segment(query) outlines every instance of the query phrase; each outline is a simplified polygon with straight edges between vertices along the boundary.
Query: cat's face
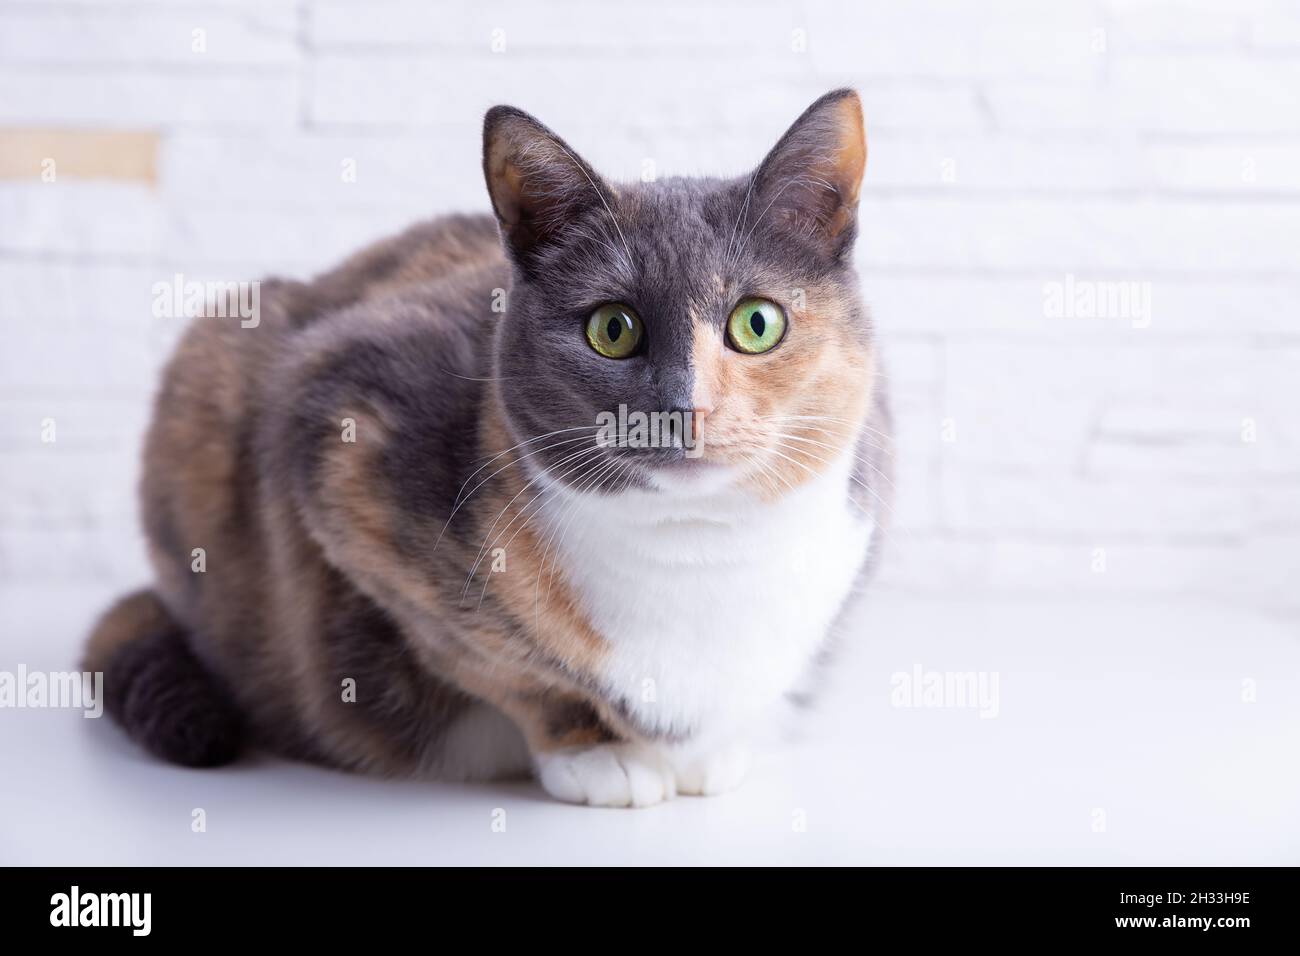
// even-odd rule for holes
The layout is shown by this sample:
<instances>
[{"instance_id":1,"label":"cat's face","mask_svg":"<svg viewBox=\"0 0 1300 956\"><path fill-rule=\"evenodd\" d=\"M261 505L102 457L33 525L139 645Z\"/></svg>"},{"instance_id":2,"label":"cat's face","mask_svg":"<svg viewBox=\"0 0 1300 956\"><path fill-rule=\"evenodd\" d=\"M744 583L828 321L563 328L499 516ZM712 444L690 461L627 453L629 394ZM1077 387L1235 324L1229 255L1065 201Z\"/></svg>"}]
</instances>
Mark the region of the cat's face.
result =
<instances>
[{"instance_id":1,"label":"cat's face","mask_svg":"<svg viewBox=\"0 0 1300 956\"><path fill-rule=\"evenodd\" d=\"M608 185L565 144L526 114L499 107L487 114L484 168L515 277L495 344L495 375L510 428L548 475L581 490L615 490L628 484L671 491L711 490L736 485L774 496L815 476L851 443L868 409L874 368L869 324L849 261L866 150L859 101L850 90L824 96L800 118L754 173L734 180L678 179L623 185Z\"/></svg>"}]
</instances>

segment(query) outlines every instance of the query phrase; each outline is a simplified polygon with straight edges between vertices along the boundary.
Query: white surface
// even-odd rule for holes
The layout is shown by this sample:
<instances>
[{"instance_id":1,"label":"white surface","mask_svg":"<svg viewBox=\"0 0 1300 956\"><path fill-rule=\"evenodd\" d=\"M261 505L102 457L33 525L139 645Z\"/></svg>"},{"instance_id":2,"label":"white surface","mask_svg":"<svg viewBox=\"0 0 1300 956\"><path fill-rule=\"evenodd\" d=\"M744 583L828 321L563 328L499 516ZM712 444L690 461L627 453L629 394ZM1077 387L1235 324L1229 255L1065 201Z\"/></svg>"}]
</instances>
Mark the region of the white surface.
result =
<instances>
[{"instance_id":1,"label":"white surface","mask_svg":"<svg viewBox=\"0 0 1300 956\"><path fill-rule=\"evenodd\" d=\"M130 745L110 723L60 711L0 711L0 745L5 771L0 790L0 864L157 864L1006 863L1093 864L1300 863L1300 641L1294 629L1260 616L1205 605L942 603L884 597L870 605L851 653L836 671L828 701L798 741L760 755L744 788L716 798L683 798L644 810L600 810L555 804L534 784L463 786L363 778L262 758L218 771L191 771L158 764ZM100 594L4 591L0 668L66 669ZM890 676L919 664L928 670L995 671L999 676L999 714L991 720L969 709L904 710L889 705ZM190 832L193 809L206 811L207 832ZM1256 681L1257 702L1242 702L1242 680ZM506 831L492 832L496 809L505 810ZM1105 812L1105 831L1094 832L1097 808Z\"/></svg>"}]
</instances>

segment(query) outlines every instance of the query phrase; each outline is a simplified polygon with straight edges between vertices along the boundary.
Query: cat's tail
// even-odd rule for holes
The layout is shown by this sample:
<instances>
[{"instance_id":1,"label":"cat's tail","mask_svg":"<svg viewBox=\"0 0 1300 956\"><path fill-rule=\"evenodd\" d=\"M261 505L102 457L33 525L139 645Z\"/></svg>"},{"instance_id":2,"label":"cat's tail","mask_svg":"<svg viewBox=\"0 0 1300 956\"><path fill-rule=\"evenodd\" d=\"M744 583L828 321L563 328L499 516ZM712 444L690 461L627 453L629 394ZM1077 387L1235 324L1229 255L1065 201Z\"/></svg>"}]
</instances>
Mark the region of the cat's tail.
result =
<instances>
[{"instance_id":1,"label":"cat's tail","mask_svg":"<svg viewBox=\"0 0 1300 956\"><path fill-rule=\"evenodd\" d=\"M88 672L103 672L103 705L132 739L155 755L170 762L193 767L211 767L231 762L238 755L244 736L241 716L229 692L191 651L184 629L169 613L153 591L146 589L127 595L110 607L96 623L86 647L81 668Z\"/></svg>"}]
</instances>

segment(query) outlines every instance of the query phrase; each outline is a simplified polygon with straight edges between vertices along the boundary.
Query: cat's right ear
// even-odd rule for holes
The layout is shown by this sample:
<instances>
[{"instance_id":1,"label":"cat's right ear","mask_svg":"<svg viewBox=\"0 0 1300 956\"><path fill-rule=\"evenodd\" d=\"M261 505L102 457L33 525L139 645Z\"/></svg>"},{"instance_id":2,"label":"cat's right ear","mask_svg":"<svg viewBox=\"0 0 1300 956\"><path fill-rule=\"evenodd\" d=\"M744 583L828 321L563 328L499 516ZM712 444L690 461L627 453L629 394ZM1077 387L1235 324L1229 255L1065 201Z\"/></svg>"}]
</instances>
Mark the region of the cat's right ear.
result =
<instances>
[{"instance_id":1,"label":"cat's right ear","mask_svg":"<svg viewBox=\"0 0 1300 956\"><path fill-rule=\"evenodd\" d=\"M540 254L560 237L566 226L598 203L610 209L615 198L607 185L565 142L528 114L512 107L496 106L485 116L483 160L485 180L508 254L525 274L530 274Z\"/></svg>"}]
</instances>

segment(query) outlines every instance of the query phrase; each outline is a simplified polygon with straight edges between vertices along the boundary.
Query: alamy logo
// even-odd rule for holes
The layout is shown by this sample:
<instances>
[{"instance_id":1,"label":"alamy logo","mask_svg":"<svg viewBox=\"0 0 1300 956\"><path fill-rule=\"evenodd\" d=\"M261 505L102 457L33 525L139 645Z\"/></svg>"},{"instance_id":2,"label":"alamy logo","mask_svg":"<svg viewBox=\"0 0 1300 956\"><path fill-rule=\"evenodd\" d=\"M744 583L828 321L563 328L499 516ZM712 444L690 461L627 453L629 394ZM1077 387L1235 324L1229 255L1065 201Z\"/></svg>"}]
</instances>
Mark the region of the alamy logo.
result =
<instances>
[{"instance_id":1,"label":"alamy logo","mask_svg":"<svg viewBox=\"0 0 1300 956\"><path fill-rule=\"evenodd\" d=\"M999 672L925 671L918 662L910 672L895 672L890 679L891 688L890 705L897 708L930 708L977 709L981 719L997 718L999 712Z\"/></svg>"},{"instance_id":2,"label":"alamy logo","mask_svg":"<svg viewBox=\"0 0 1300 956\"><path fill-rule=\"evenodd\" d=\"M152 315L159 318L198 318L202 317L239 318L241 328L256 328L260 323L260 281L187 281L182 273L176 273L170 282L156 282L152 287Z\"/></svg>"},{"instance_id":3,"label":"alamy logo","mask_svg":"<svg viewBox=\"0 0 1300 956\"><path fill-rule=\"evenodd\" d=\"M1044 317L1055 319L1128 319L1134 329L1145 329L1151 325L1151 283L1138 281L1099 281L1078 279L1071 273L1067 273L1063 280L1044 283Z\"/></svg>"},{"instance_id":4,"label":"alamy logo","mask_svg":"<svg viewBox=\"0 0 1300 956\"><path fill-rule=\"evenodd\" d=\"M596 444L601 447L652 448L685 448L687 458L698 458L703 453L703 445L697 433L694 413L690 410L645 412L628 410L626 405L620 404L617 413L608 410L597 414Z\"/></svg>"},{"instance_id":5,"label":"alamy logo","mask_svg":"<svg viewBox=\"0 0 1300 956\"><path fill-rule=\"evenodd\" d=\"M99 718L103 712L103 672L53 672L29 671L21 664L16 672L0 671L0 708L30 709L81 709L86 718Z\"/></svg>"},{"instance_id":6,"label":"alamy logo","mask_svg":"<svg viewBox=\"0 0 1300 956\"><path fill-rule=\"evenodd\" d=\"M81 893L78 885L73 885L69 893L57 893L51 897L50 925L57 927L131 927L134 936L148 936L151 930L151 893Z\"/></svg>"}]
</instances>

